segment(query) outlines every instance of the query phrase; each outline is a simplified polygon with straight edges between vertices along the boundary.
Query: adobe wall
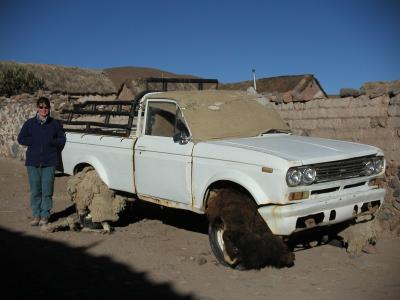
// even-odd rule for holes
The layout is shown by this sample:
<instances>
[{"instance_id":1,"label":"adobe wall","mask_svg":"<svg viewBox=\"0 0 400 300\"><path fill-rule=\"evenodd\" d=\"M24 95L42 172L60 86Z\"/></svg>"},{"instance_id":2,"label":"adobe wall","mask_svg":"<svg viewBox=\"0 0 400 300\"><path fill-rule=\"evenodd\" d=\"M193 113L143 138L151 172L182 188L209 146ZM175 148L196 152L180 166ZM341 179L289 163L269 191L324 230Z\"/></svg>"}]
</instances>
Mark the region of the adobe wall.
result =
<instances>
[{"instance_id":1,"label":"adobe wall","mask_svg":"<svg viewBox=\"0 0 400 300\"><path fill-rule=\"evenodd\" d=\"M72 96L59 93L53 93L44 91L40 91L34 94L26 94L16 95L9 98L5 97L0 97L0 156L17 158L23 160L25 159L25 148L19 145L17 141L17 136L24 122L29 118L34 116L36 112L36 101L40 96L44 96L50 99L51 105L51 115L56 118L59 118L59 115L62 109L66 108L76 102L81 102L89 99L94 100L111 100L115 99L116 95L103 96L101 95L76 95Z\"/></svg>"},{"instance_id":2,"label":"adobe wall","mask_svg":"<svg viewBox=\"0 0 400 300\"><path fill-rule=\"evenodd\" d=\"M317 99L306 102L277 103L275 107L283 119L287 121L294 133L303 135L344 140L373 145L382 149L387 160L386 181L387 187L386 202L384 208L381 212L380 217L389 221L385 223L388 228L400 234L400 93L396 95L386 94L373 98L367 95L356 97Z\"/></svg>"},{"instance_id":3,"label":"adobe wall","mask_svg":"<svg viewBox=\"0 0 400 300\"><path fill-rule=\"evenodd\" d=\"M275 107L279 112L282 118L289 123L290 127L295 133L304 135L330 138L363 143L373 145L381 148L384 152L386 157L391 163L400 162L400 94L390 98L388 94L371 99L366 95L355 98L352 97L342 98L317 99L306 102L299 102L279 103Z\"/></svg>"}]
</instances>

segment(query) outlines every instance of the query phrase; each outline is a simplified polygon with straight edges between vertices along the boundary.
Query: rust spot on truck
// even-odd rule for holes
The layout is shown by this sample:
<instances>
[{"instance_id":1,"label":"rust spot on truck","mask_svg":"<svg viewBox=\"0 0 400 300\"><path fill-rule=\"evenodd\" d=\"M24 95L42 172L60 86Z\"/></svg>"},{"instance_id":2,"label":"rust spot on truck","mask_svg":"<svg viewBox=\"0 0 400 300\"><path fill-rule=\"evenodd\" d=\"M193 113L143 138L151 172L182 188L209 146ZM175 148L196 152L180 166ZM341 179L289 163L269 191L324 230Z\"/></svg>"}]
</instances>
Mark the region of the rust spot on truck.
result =
<instances>
[{"instance_id":1,"label":"rust spot on truck","mask_svg":"<svg viewBox=\"0 0 400 300\"><path fill-rule=\"evenodd\" d=\"M164 206L172 208L190 210L197 213L203 213L203 211L199 209L192 206L192 205L168 200L151 196L140 194L138 194L139 199L163 206Z\"/></svg>"},{"instance_id":2,"label":"rust spot on truck","mask_svg":"<svg viewBox=\"0 0 400 300\"><path fill-rule=\"evenodd\" d=\"M279 206L277 205L273 207L272 210L272 214L273 218L277 218L279 217L279 213L278 215L277 211L279 208Z\"/></svg>"}]
</instances>

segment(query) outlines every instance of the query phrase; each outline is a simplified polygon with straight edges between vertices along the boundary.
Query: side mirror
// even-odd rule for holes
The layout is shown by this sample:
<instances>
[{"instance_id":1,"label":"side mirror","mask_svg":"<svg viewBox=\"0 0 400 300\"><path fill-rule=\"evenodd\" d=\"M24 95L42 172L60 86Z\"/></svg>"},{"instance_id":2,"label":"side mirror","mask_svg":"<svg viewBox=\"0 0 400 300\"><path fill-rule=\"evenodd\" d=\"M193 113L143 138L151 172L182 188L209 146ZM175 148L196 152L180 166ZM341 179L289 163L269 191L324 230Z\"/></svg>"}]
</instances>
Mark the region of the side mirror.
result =
<instances>
[{"instance_id":1,"label":"side mirror","mask_svg":"<svg viewBox=\"0 0 400 300\"><path fill-rule=\"evenodd\" d=\"M190 140L190 139L184 131L180 131L182 132L179 132L173 136L173 140L175 143L179 143L179 144L183 145L187 144Z\"/></svg>"}]
</instances>

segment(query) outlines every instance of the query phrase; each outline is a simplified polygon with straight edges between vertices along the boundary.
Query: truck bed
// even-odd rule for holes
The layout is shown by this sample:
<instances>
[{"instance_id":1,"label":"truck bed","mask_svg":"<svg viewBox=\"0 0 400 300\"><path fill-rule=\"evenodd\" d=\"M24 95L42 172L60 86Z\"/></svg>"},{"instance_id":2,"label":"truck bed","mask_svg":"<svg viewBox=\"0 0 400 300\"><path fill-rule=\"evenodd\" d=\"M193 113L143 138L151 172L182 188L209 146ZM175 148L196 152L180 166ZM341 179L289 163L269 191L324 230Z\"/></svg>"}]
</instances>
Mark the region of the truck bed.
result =
<instances>
[{"instance_id":1,"label":"truck bed","mask_svg":"<svg viewBox=\"0 0 400 300\"><path fill-rule=\"evenodd\" d=\"M67 132L67 142L62 152L62 158L63 172L71 175L81 170L85 166L90 165L96 169L100 177L109 188L126 192L135 193L134 178L133 155L133 150L136 139L135 137L121 137L73 132Z\"/></svg>"}]
</instances>

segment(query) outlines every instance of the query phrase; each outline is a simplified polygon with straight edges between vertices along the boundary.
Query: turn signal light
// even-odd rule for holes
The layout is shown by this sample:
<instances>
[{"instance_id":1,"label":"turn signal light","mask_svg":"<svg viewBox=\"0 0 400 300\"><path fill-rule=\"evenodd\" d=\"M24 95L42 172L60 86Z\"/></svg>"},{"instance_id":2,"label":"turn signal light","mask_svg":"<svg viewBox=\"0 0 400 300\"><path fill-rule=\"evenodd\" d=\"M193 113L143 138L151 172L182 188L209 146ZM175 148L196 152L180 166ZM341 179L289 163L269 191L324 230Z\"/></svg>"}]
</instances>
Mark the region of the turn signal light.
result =
<instances>
[{"instance_id":1,"label":"turn signal light","mask_svg":"<svg viewBox=\"0 0 400 300\"><path fill-rule=\"evenodd\" d=\"M370 180L368 184L370 186L377 186L379 188L383 188L384 186L384 182L385 184L384 178L375 178L371 180Z\"/></svg>"},{"instance_id":2,"label":"turn signal light","mask_svg":"<svg viewBox=\"0 0 400 300\"><path fill-rule=\"evenodd\" d=\"M300 200L309 198L309 191L304 191L302 192L296 192L290 193L288 199L290 200L288 201Z\"/></svg>"}]
</instances>

